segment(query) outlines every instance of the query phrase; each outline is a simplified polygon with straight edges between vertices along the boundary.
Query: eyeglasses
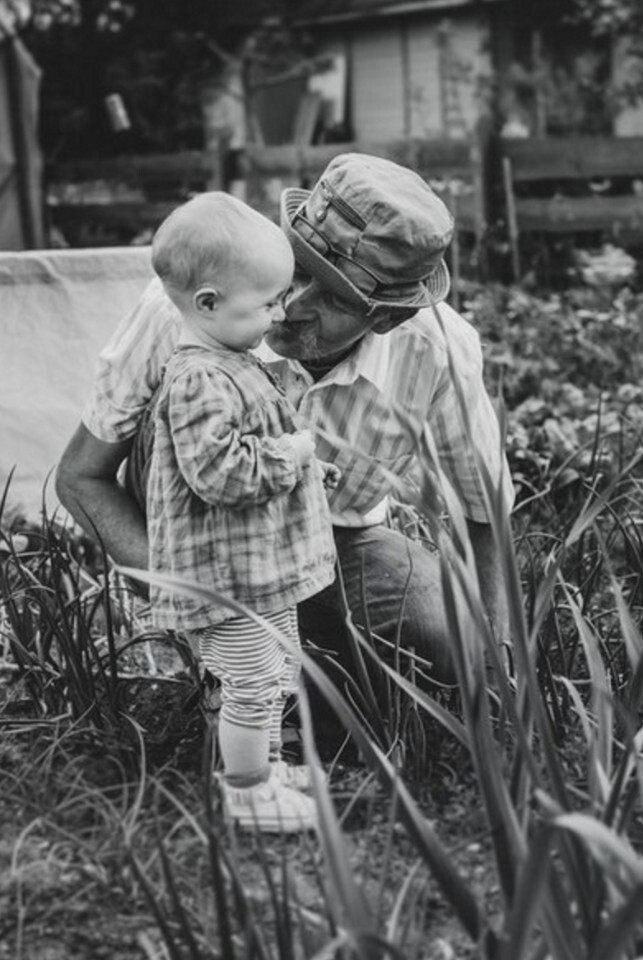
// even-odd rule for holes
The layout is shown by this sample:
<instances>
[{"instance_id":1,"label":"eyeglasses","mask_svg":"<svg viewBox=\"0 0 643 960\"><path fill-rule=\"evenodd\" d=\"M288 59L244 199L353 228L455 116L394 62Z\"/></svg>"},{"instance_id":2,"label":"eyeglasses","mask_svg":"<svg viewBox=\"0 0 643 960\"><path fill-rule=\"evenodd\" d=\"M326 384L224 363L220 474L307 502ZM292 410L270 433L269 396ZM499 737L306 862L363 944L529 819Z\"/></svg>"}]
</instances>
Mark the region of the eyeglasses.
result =
<instances>
[{"instance_id":1,"label":"eyeglasses","mask_svg":"<svg viewBox=\"0 0 643 960\"><path fill-rule=\"evenodd\" d=\"M293 218L293 226L304 240L349 279L367 299L372 294L379 284L378 278L370 271L362 266L349 255L333 246L315 225L309 221L303 212L298 211Z\"/></svg>"},{"instance_id":2,"label":"eyeglasses","mask_svg":"<svg viewBox=\"0 0 643 960\"><path fill-rule=\"evenodd\" d=\"M342 273L359 291L365 299L371 299L377 291L377 299L393 302L411 299L418 291L418 283L391 285L382 283L376 275L345 252L338 250L310 220L299 210L293 215L292 226L309 245Z\"/></svg>"}]
</instances>

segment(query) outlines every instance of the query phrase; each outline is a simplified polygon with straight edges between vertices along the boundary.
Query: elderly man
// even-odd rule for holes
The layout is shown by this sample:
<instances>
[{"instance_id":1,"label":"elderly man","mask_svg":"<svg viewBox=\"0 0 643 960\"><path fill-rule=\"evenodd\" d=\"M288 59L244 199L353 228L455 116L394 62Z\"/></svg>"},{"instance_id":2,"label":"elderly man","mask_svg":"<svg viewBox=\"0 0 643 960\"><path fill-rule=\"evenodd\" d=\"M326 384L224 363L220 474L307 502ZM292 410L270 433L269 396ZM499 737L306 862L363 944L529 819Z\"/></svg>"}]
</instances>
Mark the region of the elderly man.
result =
<instances>
[{"instance_id":1,"label":"elderly man","mask_svg":"<svg viewBox=\"0 0 643 960\"><path fill-rule=\"evenodd\" d=\"M442 202L416 173L381 158L346 153L332 160L312 190L286 189L282 196L281 225L292 245L298 267L286 302L286 320L272 325L261 354L317 438L317 455L342 469L341 482L329 497L343 585L354 623L385 639L394 640L402 617L401 643L431 661L435 678L452 679L451 659L437 555L385 524L387 496L392 492L391 474L405 478L416 458L416 439L408 424L429 428L445 475L460 498L474 551L483 600L499 641L506 637L499 570L479 473L480 457L502 492L506 510L511 509L512 490L495 413L483 384L481 349L476 331L444 302L449 290L449 274L443 258L453 232L453 220ZM100 355L96 379L80 424L60 461L56 489L63 504L87 531L97 529L115 562L145 568L148 559L143 494L137 497L117 477L121 463L130 456L130 477L145 477L145 416L176 338L176 313L157 281L153 281L130 317L126 317ZM341 632L341 592L337 583L300 606L303 634L327 648ZM461 403L466 404L470 430L464 430Z\"/></svg>"}]
</instances>

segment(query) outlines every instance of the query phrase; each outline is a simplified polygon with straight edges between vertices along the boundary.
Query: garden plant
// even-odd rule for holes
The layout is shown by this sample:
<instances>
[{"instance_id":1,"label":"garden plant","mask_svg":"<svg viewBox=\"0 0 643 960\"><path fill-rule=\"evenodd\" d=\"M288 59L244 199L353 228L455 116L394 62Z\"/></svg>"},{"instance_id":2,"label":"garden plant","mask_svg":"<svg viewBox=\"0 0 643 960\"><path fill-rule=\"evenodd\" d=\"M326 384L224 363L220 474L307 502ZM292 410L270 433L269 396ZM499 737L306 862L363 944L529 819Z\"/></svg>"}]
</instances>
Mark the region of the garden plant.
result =
<instances>
[{"instance_id":1,"label":"garden plant","mask_svg":"<svg viewBox=\"0 0 643 960\"><path fill-rule=\"evenodd\" d=\"M451 689L431 683L422 659L397 648L376 649L347 623L354 671L326 670L325 651L304 647L306 681L298 705L302 752L315 769L319 752L329 778L313 777L322 823L318 836L273 838L239 834L223 822L211 771L215 701L182 639L148 631L145 605L133 588L136 571L113 570L99 548L50 515L38 526L21 520L6 489L0 518L1 630L0 956L14 960L95 957L185 960L345 960L379 958L414 960L638 960L643 954L643 472L641 467L643 295L630 286L573 284L564 294L473 283L462 291L463 310L482 333L490 390L497 396L517 495L511 528L501 516L489 478L483 478L502 564L512 643L499 648L484 615L464 517L435 459L431 436L411 422L423 469L398 489L389 520L439 552L458 683Z\"/></svg>"}]
</instances>

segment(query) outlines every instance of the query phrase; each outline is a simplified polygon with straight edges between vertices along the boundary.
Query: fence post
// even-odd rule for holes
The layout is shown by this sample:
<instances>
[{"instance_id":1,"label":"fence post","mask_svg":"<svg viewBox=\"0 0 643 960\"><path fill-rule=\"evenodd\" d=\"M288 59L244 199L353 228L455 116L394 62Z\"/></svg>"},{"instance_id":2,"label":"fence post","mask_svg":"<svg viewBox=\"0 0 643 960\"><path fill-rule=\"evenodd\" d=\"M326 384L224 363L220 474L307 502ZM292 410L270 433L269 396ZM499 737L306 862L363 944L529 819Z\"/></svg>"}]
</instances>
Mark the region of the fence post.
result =
<instances>
[{"instance_id":1,"label":"fence post","mask_svg":"<svg viewBox=\"0 0 643 960\"><path fill-rule=\"evenodd\" d=\"M208 190L225 190L227 186L226 158L233 135L233 118L230 111L230 96L228 91L215 84L205 86L202 93L201 103L204 143L204 150L210 161L210 173L207 184Z\"/></svg>"},{"instance_id":2,"label":"fence post","mask_svg":"<svg viewBox=\"0 0 643 960\"><path fill-rule=\"evenodd\" d=\"M471 138L470 160L473 180L475 250L477 275L479 279L486 279L488 275L487 249L485 244L488 222L490 159L491 138L490 125L488 118L483 117L475 124Z\"/></svg>"},{"instance_id":3,"label":"fence post","mask_svg":"<svg viewBox=\"0 0 643 960\"><path fill-rule=\"evenodd\" d=\"M519 248L519 238L511 164L511 158L504 156L502 158L502 167L503 181L506 205L507 224L509 240L511 252L511 259L513 275L516 282L520 279L521 271Z\"/></svg>"},{"instance_id":4,"label":"fence post","mask_svg":"<svg viewBox=\"0 0 643 960\"><path fill-rule=\"evenodd\" d=\"M226 158L229 150L230 136L228 132L223 131L217 136L212 136L208 138L208 142L205 151L209 159L209 175L206 186L208 190L218 190L222 191L226 190L228 185L227 181Z\"/></svg>"}]
</instances>

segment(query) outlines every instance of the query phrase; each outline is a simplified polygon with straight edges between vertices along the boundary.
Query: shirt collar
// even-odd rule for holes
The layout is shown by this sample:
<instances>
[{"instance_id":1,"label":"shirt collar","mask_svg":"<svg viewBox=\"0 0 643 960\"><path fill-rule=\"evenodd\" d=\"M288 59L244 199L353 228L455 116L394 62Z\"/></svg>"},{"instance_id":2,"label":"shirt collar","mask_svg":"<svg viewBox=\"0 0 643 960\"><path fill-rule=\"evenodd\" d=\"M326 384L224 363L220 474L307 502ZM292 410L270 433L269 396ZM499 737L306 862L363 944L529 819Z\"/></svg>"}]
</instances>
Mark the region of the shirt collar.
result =
<instances>
[{"instance_id":1,"label":"shirt collar","mask_svg":"<svg viewBox=\"0 0 643 960\"><path fill-rule=\"evenodd\" d=\"M390 334L377 334L369 332L362 339L353 353L349 356L333 370L329 376L334 382L347 384L356 381L359 376L367 380L380 390L384 389L390 356Z\"/></svg>"},{"instance_id":2,"label":"shirt collar","mask_svg":"<svg viewBox=\"0 0 643 960\"><path fill-rule=\"evenodd\" d=\"M369 381L380 391L384 391L390 356L390 334L377 334L369 332L362 339L354 351L330 371L316 386L328 384L347 385L353 383L361 377ZM267 363L284 362L284 360L263 342L256 352ZM297 360L287 360L288 366L302 374L308 379L310 378L304 367Z\"/></svg>"}]
</instances>

